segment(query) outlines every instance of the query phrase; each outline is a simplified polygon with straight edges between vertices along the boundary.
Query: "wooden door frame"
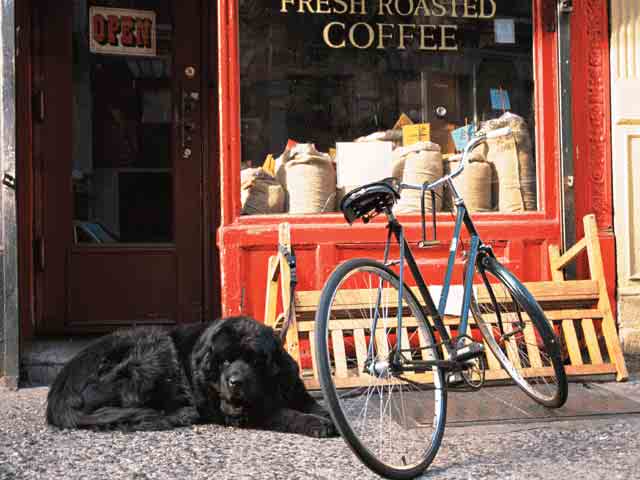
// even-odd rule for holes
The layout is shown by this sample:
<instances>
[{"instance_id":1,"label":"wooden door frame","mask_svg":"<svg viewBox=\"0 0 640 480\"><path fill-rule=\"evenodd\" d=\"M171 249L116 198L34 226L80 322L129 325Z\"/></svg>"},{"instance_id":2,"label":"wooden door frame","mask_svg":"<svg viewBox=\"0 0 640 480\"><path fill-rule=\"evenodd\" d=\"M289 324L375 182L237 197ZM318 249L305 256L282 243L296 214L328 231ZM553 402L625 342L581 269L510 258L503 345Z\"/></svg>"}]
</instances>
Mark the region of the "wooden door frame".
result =
<instances>
[{"instance_id":1,"label":"wooden door frame","mask_svg":"<svg viewBox=\"0 0 640 480\"><path fill-rule=\"evenodd\" d=\"M34 278L35 273L34 234L35 210L35 196L33 136L33 68L34 62L32 49L34 0L22 0L15 5L15 23L18 34L17 39L15 63L16 151L16 177L20 179L20 187L17 192L18 252L18 283L20 295L18 301L18 318L21 346L35 338L35 314L36 294ZM203 262L202 274L203 290L203 319L208 320L220 315L220 278L219 256L215 240L220 220L220 191L217 95L217 3L210 0L199 0L202 11L202 92L206 95L207 105L203 110L202 121L203 139L202 174Z\"/></svg>"},{"instance_id":2,"label":"wooden door frame","mask_svg":"<svg viewBox=\"0 0 640 480\"><path fill-rule=\"evenodd\" d=\"M25 0L16 4L15 17L16 28L20 28L18 50L16 57L16 144L17 168L16 175L20 180L20 187L17 191L17 203L19 264L18 269L19 297L20 340L22 345L33 337L35 317L34 256L33 246L34 224L34 207L33 154L32 128L32 0Z\"/></svg>"}]
</instances>

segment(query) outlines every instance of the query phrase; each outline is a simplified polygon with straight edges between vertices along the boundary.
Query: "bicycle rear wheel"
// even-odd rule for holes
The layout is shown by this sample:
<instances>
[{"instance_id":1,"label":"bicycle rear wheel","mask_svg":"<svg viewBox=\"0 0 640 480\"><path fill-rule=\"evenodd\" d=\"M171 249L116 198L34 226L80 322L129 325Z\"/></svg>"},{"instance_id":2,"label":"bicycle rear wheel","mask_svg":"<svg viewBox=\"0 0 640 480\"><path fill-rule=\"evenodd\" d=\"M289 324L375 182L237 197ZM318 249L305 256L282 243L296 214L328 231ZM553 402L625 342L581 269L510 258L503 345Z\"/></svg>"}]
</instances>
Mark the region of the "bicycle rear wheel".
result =
<instances>
[{"instance_id":1,"label":"bicycle rear wheel","mask_svg":"<svg viewBox=\"0 0 640 480\"><path fill-rule=\"evenodd\" d=\"M474 292L470 308L475 321L485 341L500 364L524 392L543 406L556 408L561 406L566 402L568 389L566 374L562 363L559 341L539 304L522 283L493 257L483 255L478 262L478 270L485 288L481 293Z\"/></svg>"},{"instance_id":2,"label":"bicycle rear wheel","mask_svg":"<svg viewBox=\"0 0 640 480\"><path fill-rule=\"evenodd\" d=\"M436 454L444 434L446 411L446 395L443 371L436 367L422 373L411 372L395 373L389 363L390 355L401 337L402 355L405 360L433 360L441 358L430 326L426 321L420 306L410 289L404 285L401 309L403 316L401 330L397 325L397 318L400 281L395 273L381 263L365 259L353 259L344 263L333 272L322 291L315 321L316 343L316 363L324 396L336 426L351 449L371 469L384 477L401 479L412 478L420 474L429 466ZM376 329L372 332L372 321L375 317Z\"/></svg>"}]
</instances>

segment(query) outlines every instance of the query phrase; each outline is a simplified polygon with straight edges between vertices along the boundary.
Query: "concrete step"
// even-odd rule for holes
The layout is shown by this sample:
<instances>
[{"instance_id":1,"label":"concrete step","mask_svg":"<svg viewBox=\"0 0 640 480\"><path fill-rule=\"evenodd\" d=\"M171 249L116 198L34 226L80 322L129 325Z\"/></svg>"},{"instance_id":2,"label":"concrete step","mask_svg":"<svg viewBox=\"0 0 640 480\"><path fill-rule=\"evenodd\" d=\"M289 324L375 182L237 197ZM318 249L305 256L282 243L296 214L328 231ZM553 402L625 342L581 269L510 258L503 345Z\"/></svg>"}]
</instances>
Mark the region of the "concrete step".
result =
<instances>
[{"instance_id":1,"label":"concrete step","mask_svg":"<svg viewBox=\"0 0 640 480\"><path fill-rule=\"evenodd\" d=\"M24 350L21 355L20 385L25 387L50 385L64 365L69 360L97 337L72 337L70 338L59 339L54 338L48 339L36 339L25 345Z\"/></svg>"}]
</instances>

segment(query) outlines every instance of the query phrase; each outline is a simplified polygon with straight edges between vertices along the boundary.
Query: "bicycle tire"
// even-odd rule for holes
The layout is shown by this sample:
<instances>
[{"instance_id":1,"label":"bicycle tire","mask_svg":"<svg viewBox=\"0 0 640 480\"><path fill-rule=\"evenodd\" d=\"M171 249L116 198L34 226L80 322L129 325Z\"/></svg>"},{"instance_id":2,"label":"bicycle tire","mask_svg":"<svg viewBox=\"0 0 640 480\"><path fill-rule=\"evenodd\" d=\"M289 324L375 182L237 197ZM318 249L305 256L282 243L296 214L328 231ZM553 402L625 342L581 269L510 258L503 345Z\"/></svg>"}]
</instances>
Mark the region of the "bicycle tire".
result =
<instances>
[{"instance_id":1,"label":"bicycle tire","mask_svg":"<svg viewBox=\"0 0 640 480\"><path fill-rule=\"evenodd\" d=\"M470 307L473 317L487 345L502 367L522 390L535 401L547 407L554 408L560 407L567 401L568 385L561 354L560 343L542 309L530 292L510 271L491 256L484 255L478 259L478 272L488 295L480 304L474 291Z\"/></svg>"},{"instance_id":2,"label":"bicycle tire","mask_svg":"<svg viewBox=\"0 0 640 480\"><path fill-rule=\"evenodd\" d=\"M362 359L347 351L347 364L352 366L351 372L361 376L356 383L353 376L340 379L333 371L337 369L336 357L329 345L329 322L340 319L361 319L360 325L368 325L378 304L379 317L375 335L360 334L360 351L362 355L362 336L365 340L364 346L375 354L377 366L386 353L384 345L391 349L397 339L397 311L399 278L392 270L378 262L366 259L352 259L338 266L330 276L322 291L315 320L315 355L321 387L335 425L350 448L363 463L376 473L388 478L405 479L417 477L431 464L441 444L446 420L446 386L442 368L431 368L432 385L428 386L412 381L420 376L416 374L411 382L390 372L380 370L379 374L360 375L363 369ZM411 290L404 285L402 311L408 308L409 317L403 317L402 342L410 347L402 355L427 359L441 359L442 355L435 343L433 332ZM357 308L352 295L348 301L344 294L353 295L355 290L361 298L373 300L369 309ZM340 384L340 380L360 384L366 379L367 383L345 391ZM375 436L371 437L378 445L372 445L367 436L375 425ZM380 417L374 425L371 418L378 413ZM385 334L386 342L378 339ZM357 343L355 329L352 336ZM362 408L352 416L357 407ZM388 427L382 420L390 422ZM343 339L341 330L338 338ZM431 435L426 432L431 427ZM347 301L353 302L345 307Z\"/></svg>"}]
</instances>

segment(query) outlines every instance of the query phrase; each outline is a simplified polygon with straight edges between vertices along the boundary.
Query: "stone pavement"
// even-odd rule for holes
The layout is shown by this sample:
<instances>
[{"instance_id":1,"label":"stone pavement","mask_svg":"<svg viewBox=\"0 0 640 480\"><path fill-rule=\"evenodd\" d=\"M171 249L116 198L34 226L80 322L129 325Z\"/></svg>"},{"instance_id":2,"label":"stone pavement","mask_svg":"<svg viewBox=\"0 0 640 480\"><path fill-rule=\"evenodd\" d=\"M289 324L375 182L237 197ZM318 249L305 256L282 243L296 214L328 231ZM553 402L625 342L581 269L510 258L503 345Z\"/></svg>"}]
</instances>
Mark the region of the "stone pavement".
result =
<instances>
[{"instance_id":1,"label":"stone pavement","mask_svg":"<svg viewBox=\"0 0 640 480\"><path fill-rule=\"evenodd\" d=\"M238 429L209 425L179 429L168 432L110 433L95 433L83 431L60 431L47 427L44 422L44 405L47 389L40 387L0 392L0 479L279 479L370 479L376 477L353 456L341 438L318 440L296 435ZM452 479L627 479L640 478L640 381L635 373L633 379L627 383L571 384L570 401L562 413L549 415L538 410L526 397L522 398L514 391L486 388L476 393L455 393L450 396L449 419L442 446L434 462L423 478Z\"/></svg>"}]
</instances>

